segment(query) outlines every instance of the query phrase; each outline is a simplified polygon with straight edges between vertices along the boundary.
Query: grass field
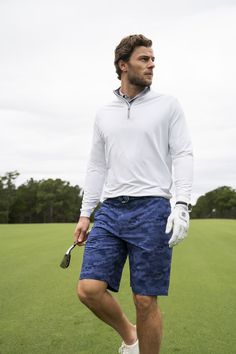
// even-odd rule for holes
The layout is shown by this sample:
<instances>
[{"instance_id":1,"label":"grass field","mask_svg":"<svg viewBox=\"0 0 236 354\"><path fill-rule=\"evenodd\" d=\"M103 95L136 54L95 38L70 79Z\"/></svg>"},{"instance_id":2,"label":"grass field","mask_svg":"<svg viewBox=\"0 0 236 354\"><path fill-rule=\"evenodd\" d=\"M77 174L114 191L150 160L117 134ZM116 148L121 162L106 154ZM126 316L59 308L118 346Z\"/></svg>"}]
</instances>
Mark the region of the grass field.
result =
<instances>
[{"instance_id":1,"label":"grass field","mask_svg":"<svg viewBox=\"0 0 236 354\"><path fill-rule=\"evenodd\" d=\"M0 295L1 304L0 313L0 354L116 354L121 340L113 330L98 320L77 300L75 289L81 265L82 249L77 249L73 251L70 269L62 270L59 265L65 251L71 245L74 224L42 224L38 225L0 225L0 252L1 272ZM174 249L170 292L169 296L159 299L164 320L164 336L161 354L236 354L236 283L235 279L236 269L236 220L192 220L189 238ZM123 276L120 292L116 297L131 320L135 321L134 310L129 283L129 273L126 265Z\"/></svg>"}]
</instances>

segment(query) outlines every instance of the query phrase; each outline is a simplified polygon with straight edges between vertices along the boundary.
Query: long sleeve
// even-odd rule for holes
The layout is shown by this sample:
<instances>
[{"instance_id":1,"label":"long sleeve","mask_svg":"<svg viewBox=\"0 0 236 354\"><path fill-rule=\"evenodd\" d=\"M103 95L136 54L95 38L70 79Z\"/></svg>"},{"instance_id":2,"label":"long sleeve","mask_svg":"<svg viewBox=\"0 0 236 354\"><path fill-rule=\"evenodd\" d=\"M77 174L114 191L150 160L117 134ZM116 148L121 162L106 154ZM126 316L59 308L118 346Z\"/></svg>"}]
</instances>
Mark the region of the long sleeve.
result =
<instances>
[{"instance_id":1,"label":"long sleeve","mask_svg":"<svg viewBox=\"0 0 236 354\"><path fill-rule=\"evenodd\" d=\"M171 118L169 133L169 145L172 161L173 170L175 190L175 196L177 201L183 201L190 204L193 179L193 152L192 145L187 126L185 119L184 113L180 105L176 99L175 106L172 113Z\"/></svg>"},{"instance_id":2,"label":"long sleeve","mask_svg":"<svg viewBox=\"0 0 236 354\"><path fill-rule=\"evenodd\" d=\"M100 199L102 192L105 179L106 169L105 154L104 141L96 121L95 120L93 135L92 146L90 154L89 162L88 163L86 177L85 181L84 192L80 216L84 216L89 217L98 203Z\"/></svg>"}]
</instances>

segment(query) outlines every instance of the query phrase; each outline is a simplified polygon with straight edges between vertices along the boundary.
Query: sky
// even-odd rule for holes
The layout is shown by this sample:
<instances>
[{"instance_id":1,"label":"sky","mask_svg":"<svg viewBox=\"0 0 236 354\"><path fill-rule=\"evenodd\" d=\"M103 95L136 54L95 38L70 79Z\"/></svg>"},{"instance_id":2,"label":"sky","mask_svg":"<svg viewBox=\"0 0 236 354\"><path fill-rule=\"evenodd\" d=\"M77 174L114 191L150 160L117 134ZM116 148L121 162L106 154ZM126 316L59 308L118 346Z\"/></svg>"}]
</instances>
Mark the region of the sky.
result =
<instances>
[{"instance_id":1,"label":"sky","mask_svg":"<svg viewBox=\"0 0 236 354\"><path fill-rule=\"evenodd\" d=\"M60 178L83 188L91 143L93 122L97 109L113 98L113 90L119 87L120 82L117 78L113 64L115 47L123 37L130 34L141 33L152 39L156 62L152 87L155 91L177 97L183 107L193 142L194 152L194 179L192 203L201 195L220 186L226 185L236 188L236 92L235 88L236 74L236 0L145 0L96 1L66 0L0 0L0 176L10 171L16 170L21 174L16 181L18 185L24 183L31 177L35 179Z\"/></svg>"}]
</instances>

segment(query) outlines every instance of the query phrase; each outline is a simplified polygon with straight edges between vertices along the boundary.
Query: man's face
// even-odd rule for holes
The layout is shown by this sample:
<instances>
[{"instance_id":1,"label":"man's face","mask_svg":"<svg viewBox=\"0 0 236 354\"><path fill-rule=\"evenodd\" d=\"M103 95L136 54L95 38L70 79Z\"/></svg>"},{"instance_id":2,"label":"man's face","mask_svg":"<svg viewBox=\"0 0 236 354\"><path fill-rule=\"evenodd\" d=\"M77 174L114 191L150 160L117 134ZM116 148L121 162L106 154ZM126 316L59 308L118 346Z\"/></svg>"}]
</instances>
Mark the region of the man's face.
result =
<instances>
[{"instance_id":1,"label":"man's face","mask_svg":"<svg viewBox=\"0 0 236 354\"><path fill-rule=\"evenodd\" d=\"M152 84L153 70L155 66L154 62L155 58L154 57L152 48L150 47L149 47L140 46L135 48L129 60L126 64L127 74L127 78L130 84L137 86L142 87L150 86Z\"/></svg>"}]
</instances>

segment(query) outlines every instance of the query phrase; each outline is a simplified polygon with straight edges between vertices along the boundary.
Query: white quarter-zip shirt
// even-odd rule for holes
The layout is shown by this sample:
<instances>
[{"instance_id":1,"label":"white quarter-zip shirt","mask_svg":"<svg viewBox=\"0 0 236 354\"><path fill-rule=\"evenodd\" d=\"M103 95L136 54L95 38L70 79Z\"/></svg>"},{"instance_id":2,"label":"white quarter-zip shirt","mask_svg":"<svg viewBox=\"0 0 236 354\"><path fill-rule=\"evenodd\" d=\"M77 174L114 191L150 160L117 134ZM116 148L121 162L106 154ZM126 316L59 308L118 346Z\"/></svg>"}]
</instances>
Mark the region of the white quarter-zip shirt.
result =
<instances>
[{"instance_id":1,"label":"white quarter-zip shirt","mask_svg":"<svg viewBox=\"0 0 236 354\"><path fill-rule=\"evenodd\" d=\"M126 98L119 94L118 90L114 91L116 97L114 101L106 105L98 111L95 119L92 146L88 164L81 211L80 215L89 217L99 201L119 196L159 196L171 199L171 190L173 175L175 187L175 198L179 201L190 202L193 174L193 159L192 146L183 111L177 99L171 96L157 93L150 89L146 89L133 99ZM171 173L174 168L174 174Z\"/></svg>"}]
</instances>

